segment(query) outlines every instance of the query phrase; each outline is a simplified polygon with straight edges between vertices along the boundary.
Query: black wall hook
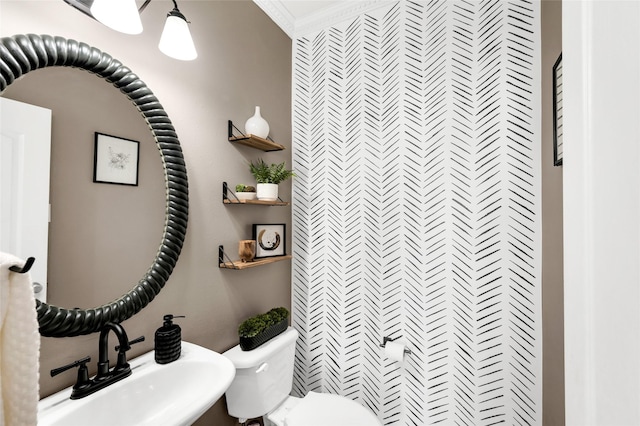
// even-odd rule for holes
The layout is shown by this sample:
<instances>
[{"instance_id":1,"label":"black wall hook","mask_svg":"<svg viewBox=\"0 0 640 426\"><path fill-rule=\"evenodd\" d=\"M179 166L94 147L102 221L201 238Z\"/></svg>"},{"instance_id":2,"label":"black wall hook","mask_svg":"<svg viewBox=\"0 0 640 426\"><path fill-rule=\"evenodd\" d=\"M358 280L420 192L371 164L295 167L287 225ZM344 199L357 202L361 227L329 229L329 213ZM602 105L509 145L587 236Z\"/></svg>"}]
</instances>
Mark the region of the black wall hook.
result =
<instances>
[{"instance_id":1,"label":"black wall hook","mask_svg":"<svg viewBox=\"0 0 640 426\"><path fill-rule=\"evenodd\" d=\"M35 257L29 257L26 261L23 267L21 268L16 265L10 267L9 269L14 272L19 273L25 273L29 271L35 261Z\"/></svg>"}]
</instances>

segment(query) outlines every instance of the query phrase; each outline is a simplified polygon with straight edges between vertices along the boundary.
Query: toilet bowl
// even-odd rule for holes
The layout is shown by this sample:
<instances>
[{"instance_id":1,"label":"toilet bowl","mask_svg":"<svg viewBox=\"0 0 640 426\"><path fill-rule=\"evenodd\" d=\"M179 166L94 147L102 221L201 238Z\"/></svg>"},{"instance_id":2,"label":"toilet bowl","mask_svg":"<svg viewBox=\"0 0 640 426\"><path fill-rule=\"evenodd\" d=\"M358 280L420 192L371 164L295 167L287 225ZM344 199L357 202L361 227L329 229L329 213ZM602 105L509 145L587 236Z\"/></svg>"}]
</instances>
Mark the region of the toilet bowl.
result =
<instances>
[{"instance_id":1,"label":"toilet bowl","mask_svg":"<svg viewBox=\"0 0 640 426\"><path fill-rule=\"evenodd\" d=\"M232 361L236 368L236 375L231 385L226 392L227 408L229 414L243 422L250 418L263 417L267 426L381 426L382 424L372 411L357 402L343 396L314 392L310 392L301 399L289 395L292 388L295 351L295 344L299 333L290 326L286 331L252 351L242 351L238 345L222 354Z\"/></svg>"},{"instance_id":2,"label":"toilet bowl","mask_svg":"<svg viewBox=\"0 0 640 426\"><path fill-rule=\"evenodd\" d=\"M309 392L304 398L289 397L273 411L267 414L265 420L265 426L377 426L381 424L377 417L368 409L356 402L343 396L313 392Z\"/></svg>"}]
</instances>

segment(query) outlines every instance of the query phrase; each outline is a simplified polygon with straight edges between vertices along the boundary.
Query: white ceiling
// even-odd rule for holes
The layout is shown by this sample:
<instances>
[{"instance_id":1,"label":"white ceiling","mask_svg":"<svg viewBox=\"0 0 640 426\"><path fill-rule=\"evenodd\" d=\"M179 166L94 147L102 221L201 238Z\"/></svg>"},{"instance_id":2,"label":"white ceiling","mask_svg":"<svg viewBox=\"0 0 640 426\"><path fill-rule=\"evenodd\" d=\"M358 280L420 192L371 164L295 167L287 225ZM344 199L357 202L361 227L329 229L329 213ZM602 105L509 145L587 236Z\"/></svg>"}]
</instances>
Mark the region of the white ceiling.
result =
<instances>
[{"instance_id":1,"label":"white ceiling","mask_svg":"<svg viewBox=\"0 0 640 426\"><path fill-rule=\"evenodd\" d=\"M339 21L359 14L364 11L392 0L267 0L252 0L292 39Z\"/></svg>"}]
</instances>

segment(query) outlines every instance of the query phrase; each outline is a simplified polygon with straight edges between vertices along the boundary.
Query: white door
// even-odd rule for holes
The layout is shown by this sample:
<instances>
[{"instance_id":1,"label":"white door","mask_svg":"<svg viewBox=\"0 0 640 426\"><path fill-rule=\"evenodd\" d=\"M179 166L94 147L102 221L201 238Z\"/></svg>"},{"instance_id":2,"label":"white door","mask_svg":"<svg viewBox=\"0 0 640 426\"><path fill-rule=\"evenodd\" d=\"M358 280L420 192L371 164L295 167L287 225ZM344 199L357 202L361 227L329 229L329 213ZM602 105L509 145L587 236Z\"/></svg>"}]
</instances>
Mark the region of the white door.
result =
<instances>
[{"instance_id":1,"label":"white door","mask_svg":"<svg viewBox=\"0 0 640 426\"><path fill-rule=\"evenodd\" d=\"M36 260L30 271L37 299L46 302L47 264L49 206L50 149L51 145L51 110L0 97L0 251L13 254L25 260L33 256Z\"/></svg>"},{"instance_id":2,"label":"white door","mask_svg":"<svg viewBox=\"0 0 640 426\"><path fill-rule=\"evenodd\" d=\"M640 1L564 1L562 5L563 23L563 160L565 367L566 421L567 426L640 426L640 63Z\"/></svg>"}]
</instances>

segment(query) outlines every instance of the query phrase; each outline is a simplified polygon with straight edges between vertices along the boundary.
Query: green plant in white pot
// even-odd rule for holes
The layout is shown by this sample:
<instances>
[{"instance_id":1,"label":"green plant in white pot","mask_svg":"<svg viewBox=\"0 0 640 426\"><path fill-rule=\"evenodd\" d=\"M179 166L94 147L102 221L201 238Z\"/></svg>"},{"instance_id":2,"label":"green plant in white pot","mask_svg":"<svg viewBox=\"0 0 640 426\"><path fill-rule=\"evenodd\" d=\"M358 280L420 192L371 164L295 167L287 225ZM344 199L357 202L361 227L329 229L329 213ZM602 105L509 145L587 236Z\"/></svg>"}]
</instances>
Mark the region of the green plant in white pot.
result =
<instances>
[{"instance_id":1,"label":"green plant in white pot","mask_svg":"<svg viewBox=\"0 0 640 426\"><path fill-rule=\"evenodd\" d=\"M294 177L295 175L293 171L286 169L285 162L277 164L266 164L261 158L258 162L250 164L250 170L257 183L257 197L259 200L270 201L276 201L278 198L278 184L287 179Z\"/></svg>"},{"instance_id":2,"label":"green plant in white pot","mask_svg":"<svg viewBox=\"0 0 640 426\"><path fill-rule=\"evenodd\" d=\"M257 198L256 192L256 188L253 186L241 184L237 184L235 188L235 195L238 200L253 200Z\"/></svg>"}]
</instances>

